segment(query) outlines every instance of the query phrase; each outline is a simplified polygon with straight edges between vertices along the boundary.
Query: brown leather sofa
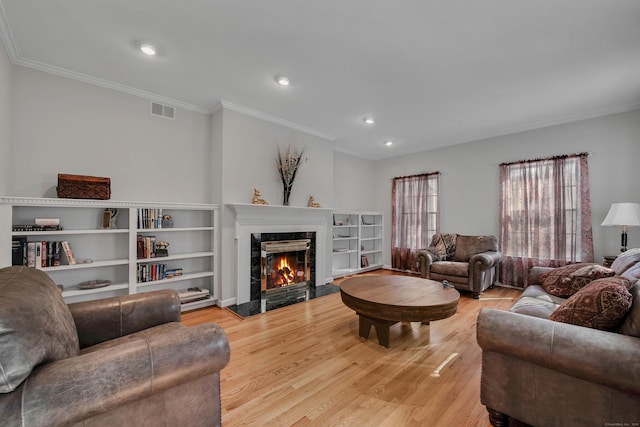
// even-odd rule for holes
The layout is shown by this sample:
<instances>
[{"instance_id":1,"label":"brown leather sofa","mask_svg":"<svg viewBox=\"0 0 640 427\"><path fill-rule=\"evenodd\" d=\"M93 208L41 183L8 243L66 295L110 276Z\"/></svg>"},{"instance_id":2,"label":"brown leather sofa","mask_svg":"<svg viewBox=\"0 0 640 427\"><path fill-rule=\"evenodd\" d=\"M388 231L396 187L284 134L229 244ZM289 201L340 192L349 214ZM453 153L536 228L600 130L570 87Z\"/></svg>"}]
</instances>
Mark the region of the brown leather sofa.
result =
<instances>
[{"instance_id":1,"label":"brown leather sofa","mask_svg":"<svg viewBox=\"0 0 640 427\"><path fill-rule=\"evenodd\" d=\"M548 269L535 266L530 277L532 281L509 311L482 309L477 320L477 341L482 350L481 401L487 408L492 426L523 425L558 427L575 426L632 426L640 423L640 279L640 260L635 266L621 259L612 266L616 274L637 283L630 289L633 300L631 308L618 330L612 332L548 320L549 316L566 300L547 293L539 283L539 274Z\"/></svg>"},{"instance_id":2,"label":"brown leather sofa","mask_svg":"<svg viewBox=\"0 0 640 427\"><path fill-rule=\"evenodd\" d=\"M211 426L221 425L220 372L228 363L230 352L226 335L219 326L212 323L188 328L180 323L180 302L174 290L164 290L66 305L56 284L42 271L25 267L0 268L0 425L5 426Z\"/></svg>"},{"instance_id":3,"label":"brown leather sofa","mask_svg":"<svg viewBox=\"0 0 640 427\"><path fill-rule=\"evenodd\" d=\"M502 259L502 255L498 250L497 238L493 236L479 236L451 235L453 244L438 256L437 241L442 235L436 233L429 248L422 249L417 253L421 277L438 281L446 280L458 290L473 292L473 297L478 299L482 292L496 283L499 265Z\"/></svg>"}]
</instances>

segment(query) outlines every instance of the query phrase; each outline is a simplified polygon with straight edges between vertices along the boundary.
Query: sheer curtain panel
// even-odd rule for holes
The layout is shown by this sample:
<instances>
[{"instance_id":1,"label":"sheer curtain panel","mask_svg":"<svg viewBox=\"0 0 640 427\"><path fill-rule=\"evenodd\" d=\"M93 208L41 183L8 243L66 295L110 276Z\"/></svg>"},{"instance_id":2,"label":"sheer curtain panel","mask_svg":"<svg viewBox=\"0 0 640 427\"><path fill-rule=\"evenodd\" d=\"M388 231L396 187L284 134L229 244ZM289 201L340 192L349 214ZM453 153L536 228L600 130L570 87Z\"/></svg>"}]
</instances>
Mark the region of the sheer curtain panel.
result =
<instances>
[{"instance_id":1,"label":"sheer curtain panel","mask_svg":"<svg viewBox=\"0 0 640 427\"><path fill-rule=\"evenodd\" d=\"M507 285L524 288L528 285L528 271L533 266L544 266L555 267L571 263L593 261L593 247L588 175L587 153L500 164L500 249L503 254L500 275L501 282Z\"/></svg>"},{"instance_id":2,"label":"sheer curtain panel","mask_svg":"<svg viewBox=\"0 0 640 427\"><path fill-rule=\"evenodd\" d=\"M417 250L428 247L432 237L439 229L438 193L439 189L439 172L394 178L392 185L392 268L407 271L418 271Z\"/></svg>"}]
</instances>

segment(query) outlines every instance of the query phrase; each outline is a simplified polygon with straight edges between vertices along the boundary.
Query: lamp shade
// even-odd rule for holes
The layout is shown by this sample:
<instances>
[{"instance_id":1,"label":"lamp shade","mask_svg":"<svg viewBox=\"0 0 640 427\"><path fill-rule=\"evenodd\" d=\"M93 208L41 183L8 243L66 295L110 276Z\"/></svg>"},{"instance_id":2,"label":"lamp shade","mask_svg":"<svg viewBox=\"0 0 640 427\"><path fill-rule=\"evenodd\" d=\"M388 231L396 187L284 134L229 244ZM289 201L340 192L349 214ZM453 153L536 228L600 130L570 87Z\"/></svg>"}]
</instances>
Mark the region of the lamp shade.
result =
<instances>
[{"instance_id":1,"label":"lamp shade","mask_svg":"<svg viewBox=\"0 0 640 427\"><path fill-rule=\"evenodd\" d=\"M609 211L601 225L604 226L626 226L630 227L635 226L640 226L640 203L612 203Z\"/></svg>"}]
</instances>

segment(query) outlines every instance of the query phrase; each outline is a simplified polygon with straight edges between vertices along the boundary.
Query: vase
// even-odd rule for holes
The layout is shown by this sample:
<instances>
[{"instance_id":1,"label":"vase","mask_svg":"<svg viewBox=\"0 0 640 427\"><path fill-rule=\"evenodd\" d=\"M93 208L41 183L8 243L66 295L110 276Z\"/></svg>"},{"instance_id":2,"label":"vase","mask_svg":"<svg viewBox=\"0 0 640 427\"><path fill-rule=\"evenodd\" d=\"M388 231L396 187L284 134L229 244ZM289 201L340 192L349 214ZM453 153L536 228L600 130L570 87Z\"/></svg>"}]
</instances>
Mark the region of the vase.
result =
<instances>
[{"instance_id":1,"label":"vase","mask_svg":"<svg viewBox=\"0 0 640 427\"><path fill-rule=\"evenodd\" d=\"M285 206L289 206L289 199L291 191L292 186L290 185L288 186L283 186L283 205Z\"/></svg>"}]
</instances>

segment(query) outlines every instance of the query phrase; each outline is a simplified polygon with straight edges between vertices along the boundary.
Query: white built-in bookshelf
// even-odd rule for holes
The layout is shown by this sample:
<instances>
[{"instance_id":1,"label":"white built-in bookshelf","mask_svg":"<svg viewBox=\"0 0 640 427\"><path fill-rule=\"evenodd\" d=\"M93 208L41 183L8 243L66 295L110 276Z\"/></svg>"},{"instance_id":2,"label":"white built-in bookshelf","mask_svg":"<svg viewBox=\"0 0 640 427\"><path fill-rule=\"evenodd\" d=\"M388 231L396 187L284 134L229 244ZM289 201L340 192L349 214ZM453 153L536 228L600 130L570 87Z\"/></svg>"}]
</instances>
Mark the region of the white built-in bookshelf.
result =
<instances>
[{"instance_id":1,"label":"white built-in bookshelf","mask_svg":"<svg viewBox=\"0 0 640 427\"><path fill-rule=\"evenodd\" d=\"M332 273L334 278L341 277L382 267L383 217L381 212L359 211L334 211L333 216L333 236Z\"/></svg>"},{"instance_id":2,"label":"white built-in bookshelf","mask_svg":"<svg viewBox=\"0 0 640 427\"><path fill-rule=\"evenodd\" d=\"M57 284L62 285L62 295L68 303L163 289L181 290L191 288L207 289L210 295L209 299L182 304L182 310L188 310L212 305L220 301L216 277L217 273L217 237L218 205L163 202L139 202L100 200L12 197L0 197L0 267L12 265L12 241L19 240L30 242L68 242L77 264L69 265L65 256L61 256L60 266L36 266L48 274ZM167 256L148 258L138 258L138 240L146 237L169 243ZM58 219L62 230L48 231L14 231L14 226L34 224L36 219ZM113 228L102 228L104 209L117 210L117 217ZM110 281L107 286L81 290L77 285L95 280ZM141 281L140 273L154 269L157 273L151 281ZM170 215L174 224L170 227L162 226L161 215ZM181 274L166 278L162 277L162 271L181 269ZM150 213L157 219L153 222L141 223L141 218Z\"/></svg>"}]
</instances>

